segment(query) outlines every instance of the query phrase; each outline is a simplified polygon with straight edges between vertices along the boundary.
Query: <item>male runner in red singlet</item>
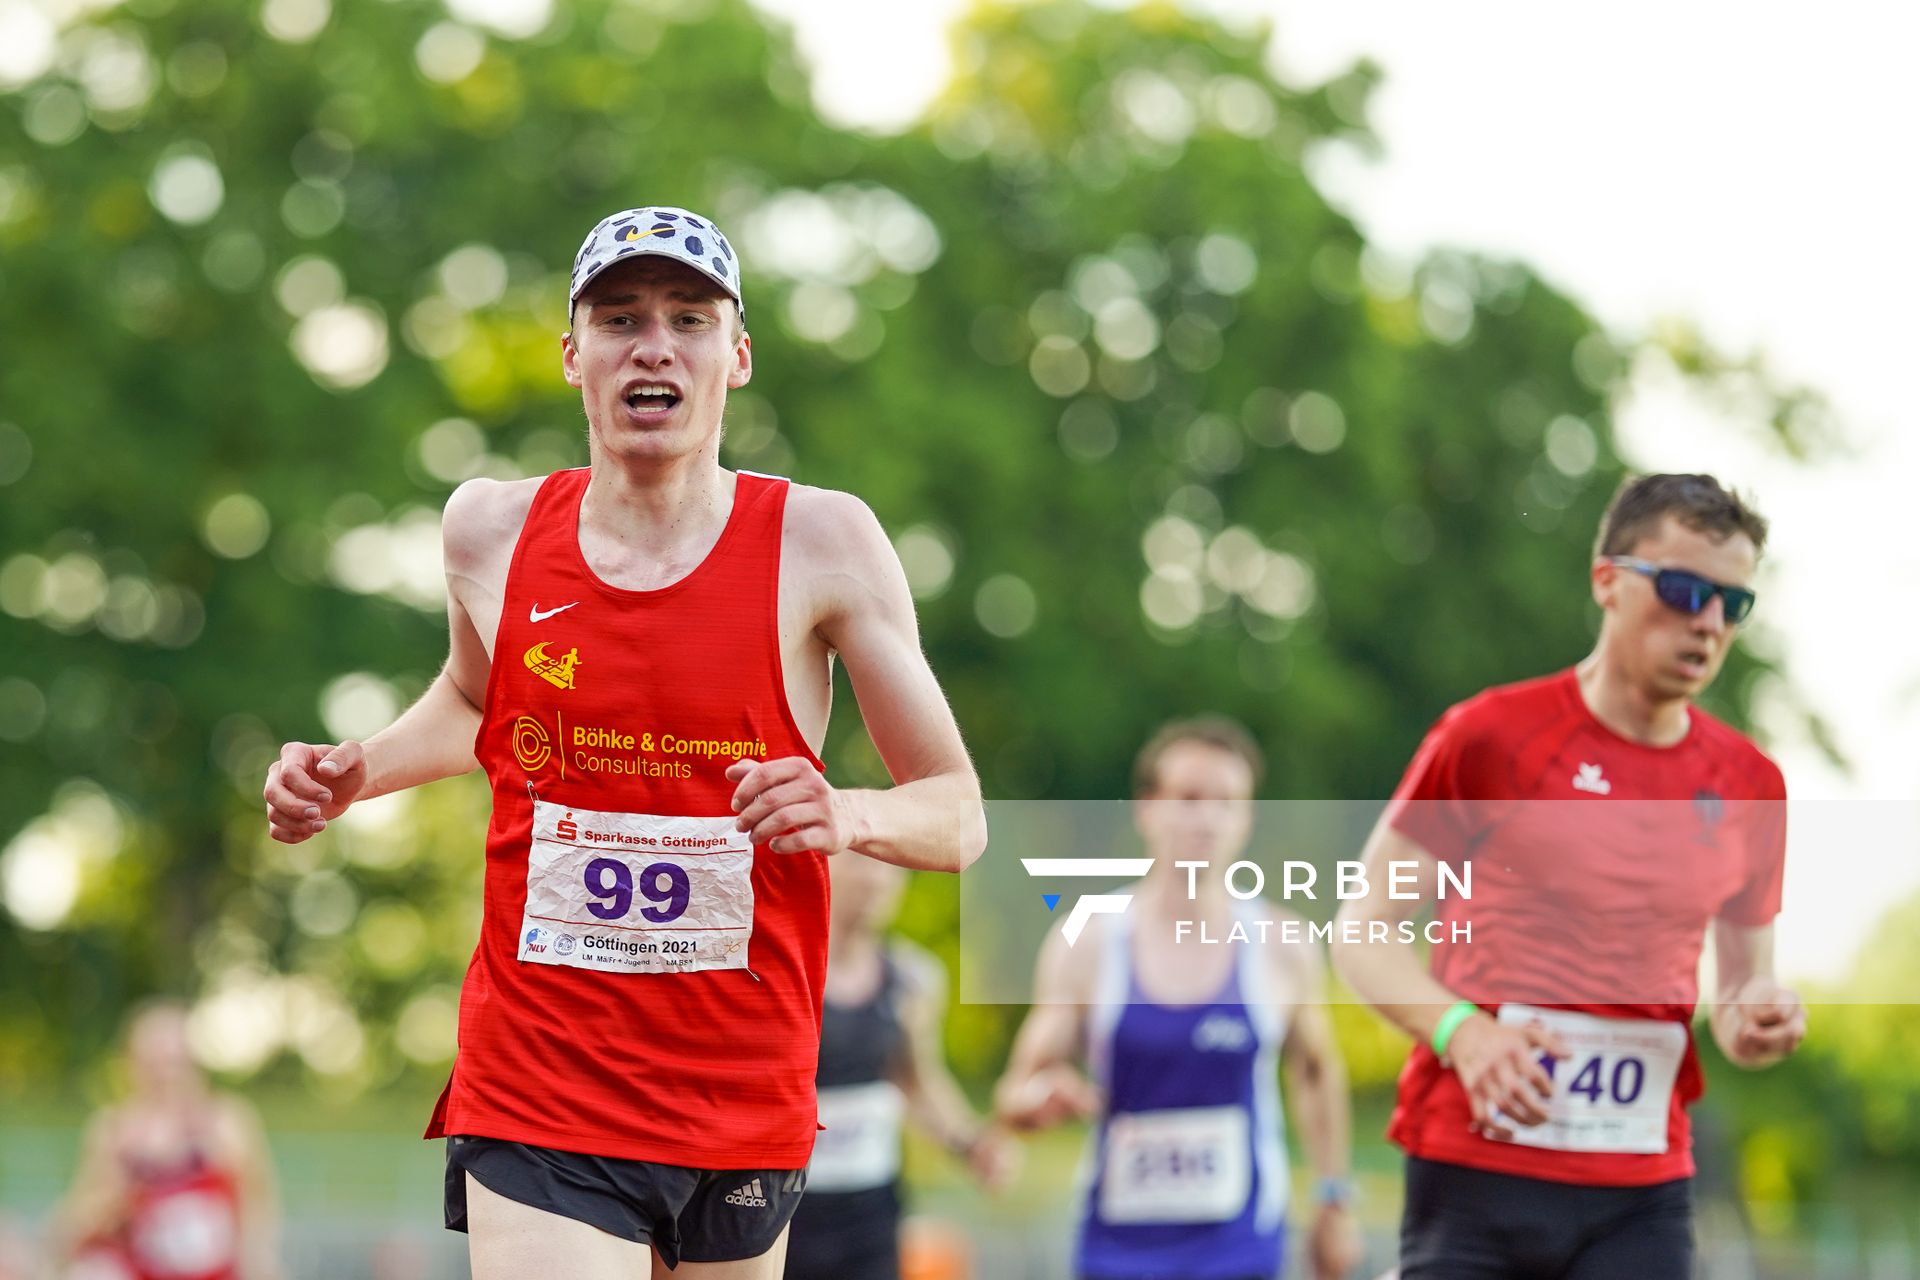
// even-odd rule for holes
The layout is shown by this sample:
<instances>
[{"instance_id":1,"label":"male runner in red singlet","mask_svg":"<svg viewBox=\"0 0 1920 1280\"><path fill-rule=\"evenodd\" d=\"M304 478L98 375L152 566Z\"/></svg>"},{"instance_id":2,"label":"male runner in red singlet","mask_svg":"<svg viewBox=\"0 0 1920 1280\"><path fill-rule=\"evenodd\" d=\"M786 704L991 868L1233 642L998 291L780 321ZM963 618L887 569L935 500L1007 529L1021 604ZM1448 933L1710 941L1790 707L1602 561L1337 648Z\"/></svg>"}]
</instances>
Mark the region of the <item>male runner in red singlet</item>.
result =
<instances>
[{"instance_id":1,"label":"male runner in red singlet","mask_svg":"<svg viewBox=\"0 0 1920 1280\"><path fill-rule=\"evenodd\" d=\"M1772 922L1781 906L1785 788L1779 769L1746 738L1691 704L1717 673L1755 597L1749 586L1767 533L1764 519L1708 475L1650 475L1626 482L1607 511L1589 576L1604 617L1594 652L1571 671L1490 690L1451 709L1428 734L1364 852L1370 893L1345 905L1340 921L1393 927L1436 899L1439 924L1471 923L1470 941L1435 940L1430 973L1409 946L1335 938L1334 961L1354 989L1415 1039L1389 1133L1409 1153L1400 1276L1407 1280L1549 1277L1571 1280L1685 1280L1692 1275L1690 1133L1685 1108L1704 1087L1690 1032L1702 940L1711 926L1718 966L1711 1029L1728 1058L1746 1068L1768 1065L1795 1049L1806 1029L1802 1002L1772 976ZM1390 863L1413 863L1422 892L1391 896ZM1456 874L1471 862L1470 897L1441 894L1440 863Z\"/></svg>"},{"instance_id":2,"label":"male runner in red singlet","mask_svg":"<svg viewBox=\"0 0 1920 1280\"><path fill-rule=\"evenodd\" d=\"M907 583L884 531L858 498L719 466L725 396L753 373L734 251L713 224L682 209L647 207L616 213L593 228L574 263L562 372L586 406L591 467L518 482L469 481L450 498L443 522L451 631L450 660L432 687L397 723L364 743L286 745L264 792L275 839L303 841L355 801L483 766L494 791L481 936L462 996L458 1060L428 1132L449 1137L447 1224L468 1231L475 1278L630 1276L644 1271L740 1280L776 1277L816 1130L814 1083L827 943L827 855L853 853L913 868L959 871L981 852L986 834L978 784L951 714L921 652ZM820 764L836 653L845 663L872 740L897 784L889 791L830 787Z\"/></svg>"},{"instance_id":3,"label":"male runner in red singlet","mask_svg":"<svg viewBox=\"0 0 1920 1280\"><path fill-rule=\"evenodd\" d=\"M100 1112L88 1126L72 1186L56 1217L54 1251L64 1274L78 1280L278 1280L278 1213L271 1160L256 1113L243 1099L212 1091L189 1050L185 1010L173 1002L155 1002L140 1009L128 1021L125 1041L130 1097Z\"/></svg>"}]
</instances>

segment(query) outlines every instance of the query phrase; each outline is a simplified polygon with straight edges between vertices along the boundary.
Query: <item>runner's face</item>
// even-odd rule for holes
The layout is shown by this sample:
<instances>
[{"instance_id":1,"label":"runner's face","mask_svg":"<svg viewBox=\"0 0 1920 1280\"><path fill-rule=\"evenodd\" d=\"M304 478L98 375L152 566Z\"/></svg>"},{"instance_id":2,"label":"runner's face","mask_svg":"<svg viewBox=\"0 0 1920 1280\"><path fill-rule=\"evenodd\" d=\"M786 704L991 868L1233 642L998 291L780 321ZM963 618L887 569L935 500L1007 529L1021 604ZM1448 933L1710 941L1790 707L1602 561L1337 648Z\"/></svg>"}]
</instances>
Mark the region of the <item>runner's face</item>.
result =
<instances>
[{"instance_id":1,"label":"runner's face","mask_svg":"<svg viewBox=\"0 0 1920 1280\"><path fill-rule=\"evenodd\" d=\"M828 859L831 895L831 912L835 926L855 932L878 932L891 922L905 881L904 869L862 855L849 852Z\"/></svg>"},{"instance_id":2,"label":"runner's face","mask_svg":"<svg viewBox=\"0 0 1920 1280\"><path fill-rule=\"evenodd\" d=\"M166 1092L198 1077L198 1069L190 1052L185 1019L171 1009L147 1011L133 1026L128 1035L128 1056L132 1074L138 1086L160 1092Z\"/></svg>"},{"instance_id":3,"label":"runner's face","mask_svg":"<svg viewBox=\"0 0 1920 1280\"><path fill-rule=\"evenodd\" d=\"M1660 602L1650 577L1600 561L1593 569L1594 597L1606 612L1611 640L1631 677L1657 701L1697 697L1716 677L1735 639L1738 628L1726 622L1723 602L1717 595L1697 614L1687 615ZM1726 585L1750 587L1758 561L1752 540L1739 532L1719 541L1668 516L1654 536L1643 538L1626 552L1663 568L1684 569Z\"/></svg>"},{"instance_id":4,"label":"runner's face","mask_svg":"<svg viewBox=\"0 0 1920 1280\"><path fill-rule=\"evenodd\" d=\"M736 304L707 278L682 262L650 255L618 264L598 276L577 301L574 331L563 340L563 371L569 384L581 390L591 432L598 447L619 457L672 458L717 445L727 391L745 385L751 375L750 339L743 333L735 340Z\"/></svg>"},{"instance_id":5,"label":"runner's face","mask_svg":"<svg viewBox=\"0 0 1920 1280\"><path fill-rule=\"evenodd\" d=\"M1224 875L1227 865L1244 851L1251 831L1253 776L1251 766L1237 754L1201 741L1178 741L1165 748L1156 764L1156 790L1136 803L1136 822L1150 854L1159 861L1209 861L1208 875Z\"/></svg>"}]
</instances>

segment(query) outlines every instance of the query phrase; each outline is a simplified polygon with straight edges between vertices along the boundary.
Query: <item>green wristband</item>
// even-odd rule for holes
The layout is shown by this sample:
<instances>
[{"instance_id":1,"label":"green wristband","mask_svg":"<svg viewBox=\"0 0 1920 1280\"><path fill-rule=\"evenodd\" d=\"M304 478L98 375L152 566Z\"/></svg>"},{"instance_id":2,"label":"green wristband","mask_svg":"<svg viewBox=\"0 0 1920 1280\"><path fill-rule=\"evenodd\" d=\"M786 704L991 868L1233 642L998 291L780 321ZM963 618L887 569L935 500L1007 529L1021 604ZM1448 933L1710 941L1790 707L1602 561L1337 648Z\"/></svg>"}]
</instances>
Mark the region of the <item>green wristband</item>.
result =
<instances>
[{"instance_id":1,"label":"green wristband","mask_svg":"<svg viewBox=\"0 0 1920 1280\"><path fill-rule=\"evenodd\" d=\"M1460 1000L1448 1008L1434 1028L1430 1043L1436 1056L1445 1058L1450 1041L1460 1025L1480 1011L1477 1004L1469 1000Z\"/></svg>"}]
</instances>

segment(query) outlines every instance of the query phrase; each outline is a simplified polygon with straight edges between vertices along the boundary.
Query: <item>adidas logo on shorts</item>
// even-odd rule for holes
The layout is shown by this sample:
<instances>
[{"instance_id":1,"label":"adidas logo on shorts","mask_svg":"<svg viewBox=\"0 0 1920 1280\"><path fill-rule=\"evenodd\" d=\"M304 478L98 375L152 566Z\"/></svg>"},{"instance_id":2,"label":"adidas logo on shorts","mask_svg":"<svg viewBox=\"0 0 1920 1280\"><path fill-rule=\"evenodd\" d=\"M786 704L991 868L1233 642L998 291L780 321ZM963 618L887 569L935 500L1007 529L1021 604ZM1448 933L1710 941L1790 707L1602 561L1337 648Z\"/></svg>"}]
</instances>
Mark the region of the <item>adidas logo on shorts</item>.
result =
<instances>
[{"instance_id":1,"label":"adidas logo on shorts","mask_svg":"<svg viewBox=\"0 0 1920 1280\"><path fill-rule=\"evenodd\" d=\"M744 1207L765 1208L769 1206L769 1201L765 1198L760 1179L755 1177L752 1182L728 1194L724 1198L726 1203Z\"/></svg>"}]
</instances>

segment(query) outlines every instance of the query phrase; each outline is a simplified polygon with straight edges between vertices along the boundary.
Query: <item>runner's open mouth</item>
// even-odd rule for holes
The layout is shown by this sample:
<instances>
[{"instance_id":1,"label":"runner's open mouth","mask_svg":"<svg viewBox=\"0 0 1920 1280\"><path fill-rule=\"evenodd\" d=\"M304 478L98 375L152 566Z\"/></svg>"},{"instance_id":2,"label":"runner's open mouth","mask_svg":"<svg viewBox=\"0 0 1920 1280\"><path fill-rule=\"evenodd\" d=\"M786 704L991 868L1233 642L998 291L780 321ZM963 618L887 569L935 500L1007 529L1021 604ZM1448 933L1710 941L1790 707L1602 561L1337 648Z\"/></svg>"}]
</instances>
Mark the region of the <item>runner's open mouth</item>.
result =
<instances>
[{"instance_id":1,"label":"runner's open mouth","mask_svg":"<svg viewBox=\"0 0 1920 1280\"><path fill-rule=\"evenodd\" d=\"M625 396L625 402L631 407L643 410L653 410L670 409L680 402L681 397L669 387L643 384L630 389Z\"/></svg>"}]
</instances>

